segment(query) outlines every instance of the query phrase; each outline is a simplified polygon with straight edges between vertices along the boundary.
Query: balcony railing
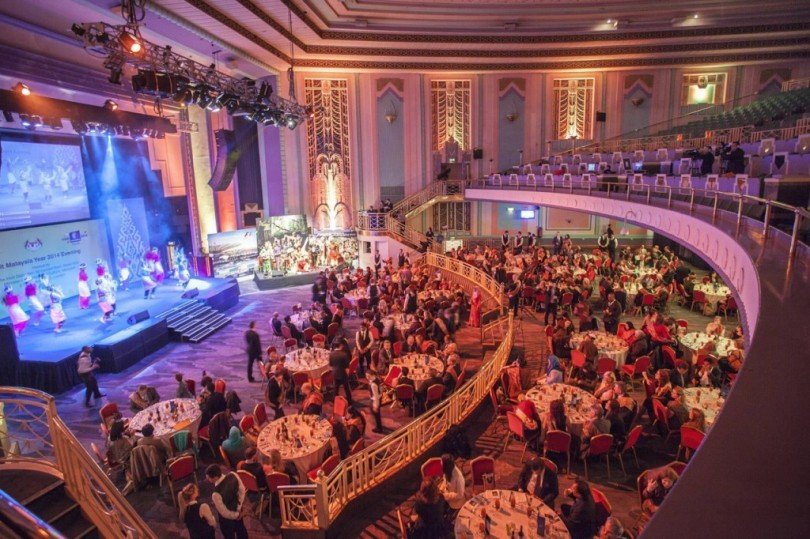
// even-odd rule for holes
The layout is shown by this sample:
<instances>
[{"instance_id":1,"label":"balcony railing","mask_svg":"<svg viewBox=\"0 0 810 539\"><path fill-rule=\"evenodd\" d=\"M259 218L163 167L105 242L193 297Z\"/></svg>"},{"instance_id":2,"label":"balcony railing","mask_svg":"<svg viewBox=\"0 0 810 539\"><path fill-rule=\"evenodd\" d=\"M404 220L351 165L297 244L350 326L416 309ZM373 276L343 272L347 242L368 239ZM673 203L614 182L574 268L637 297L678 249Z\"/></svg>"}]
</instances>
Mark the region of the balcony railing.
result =
<instances>
[{"instance_id":1,"label":"balcony railing","mask_svg":"<svg viewBox=\"0 0 810 539\"><path fill-rule=\"evenodd\" d=\"M40 391L17 387L0 387L0 439L5 455L0 462L30 464L34 466L48 466L63 478L67 490L86 516L97 528L102 537L127 539L144 538L156 538L156 536L57 414L54 397Z\"/></svg>"},{"instance_id":2,"label":"balcony railing","mask_svg":"<svg viewBox=\"0 0 810 539\"><path fill-rule=\"evenodd\" d=\"M343 460L330 475L312 484L280 488L281 515L283 527L289 529L325 530L352 501L388 480L396 473L418 458L441 439L450 427L465 420L489 394L489 390L497 380L501 369L507 362L513 342L512 319L510 315L499 322L503 332L503 339L490 360L482 365L480 370L442 402L410 423L358 453ZM502 287L489 276L468 264L434 253L427 253L420 262L453 275L461 283L478 285L486 298L496 302L501 302Z\"/></svg>"}]
</instances>

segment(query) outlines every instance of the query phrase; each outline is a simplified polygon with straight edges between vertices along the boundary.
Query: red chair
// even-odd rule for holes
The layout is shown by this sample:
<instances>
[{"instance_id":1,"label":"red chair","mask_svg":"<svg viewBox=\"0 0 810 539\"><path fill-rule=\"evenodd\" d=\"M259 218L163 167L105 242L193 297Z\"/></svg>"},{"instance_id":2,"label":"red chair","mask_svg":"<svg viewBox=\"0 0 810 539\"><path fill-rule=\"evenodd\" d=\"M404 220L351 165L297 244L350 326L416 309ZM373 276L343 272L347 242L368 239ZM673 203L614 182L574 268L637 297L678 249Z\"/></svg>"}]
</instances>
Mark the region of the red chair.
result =
<instances>
[{"instance_id":1,"label":"red chair","mask_svg":"<svg viewBox=\"0 0 810 539\"><path fill-rule=\"evenodd\" d=\"M441 401L444 393L445 387L443 384L434 384L429 386L427 390L425 402L425 408L429 409L435 404Z\"/></svg>"},{"instance_id":2,"label":"red chair","mask_svg":"<svg viewBox=\"0 0 810 539\"><path fill-rule=\"evenodd\" d=\"M333 471L340 461L340 455L332 455L324 461L321 465L314 468L308 471L307 475L311 482L315 482L318 478L319 472L323 472L324 475L327 476Z\"/></svg>"},{"instance_id":3,"label":"red chair","mask_svg":"<svg viewBox=\"0 0 810 539\"><path fill-rule=\"evenodd\" d=\"M383 381L384 385L392 389L396 387L398 380L401 374L401 367L393 364L390 368L388 373Z\"/></svg>"},{"instance_id":4,"label":"red chair","mask_svg":"<svg viewBox=\"0 0 810 539\"><path fill-rule=\"evenodd\" d=\"M241 432L245 435L249 433L256 434L258 430L256 427L256 423L255 419L253 415L247 414L240 420L239 424L239 428Z\"/></svg>"},{"instance_id":5,"label":"red chair","mask_svg":"<svg viewBox=\"0 0 810 539\"><path fill-rule=\"evenodd\" d=\"M621 450L617 451L616 456L620 463L624 474L627 475L623 461L623 455L628 452L632 451L637 467L640 468L635 447L643 431L643 425L636 425L630 431Z\"/></svg>"},{"instance_id":6,"label":"red chair","mask_svg":"<svg viewBox=\"0 0 810 539\"><path fill-rule=\"evenodd\" d=\"M220 445L218 449L223 462L227 467L232 468L234 467L234 464L239 464L237 463L232 463L227 453L224 448Z\"/></svg>"},{"instance_id":7,"label":"red chair","mask_svg":"<svg viewBox=\"0 0 810 539\"><path fill-rule=\"evenodd\" d=\"M239 469L236 473L244 486L246 491L259 495L259 502L256 506L255 513L258 516L262 514L265 501L265 492L259 489L256 477L251 473L245 470Z\"/></svg>"},{"instance_id":8,"label":"red chair","mask_svg":"<svg viewBox=\"0 0 810 539\"><path fill-rule=\"evenodd\" d=\"M612 513L612 507L604 493L597 489L590 486L591 493L595 504L596 522L597 527L602 527L607 519Z\"/></svg>"},{"instance_id":9,"label":"red chair","mask_svg":"<svg viewBox=\"0 0 810 539\"><path fill-rule=\"evenodd\" d=\"M335 386L334 375L333 371L329 370L324 372L323 372L319 378L313 380L314 387L320 391L325 394L333 391Z\"/></svg>"},{"instance_id":10,"label":"red chair","mask_svg":"<svg viewBox=\"0 0 810 539\"><path fill-rule=\"evenodd\" d=\"M298 341L293 338L289 338L284 341L285 354L294 350L298 349Z\"/></svg>"},{"instance_id":11,"label":"red chair","mask_svg":"<svg viewBox=\"0 0 810 539\"><path fill-rule=\"evenodd\" d=\"M266 475L266 482L268 486L268 492L270 497L269 510L269 515L272 519L272 506L273 508L272 500L273 496L278 496L278 491L280 487L289 486L291 483L290 477L286 474L279 472L272 472Z\"/></svg>"},{"instance_id":12,"label":"red chair","mask_svg":"<svg viewBox=\"0 0 810 539\"><path fill-rule=\"evenodd\" d=\"M101 452L95 442L91 442L91 448L100 465L108 477L112 480L115 475L124 470L124 464L111 461Z\"/></svg>"},{"instance_id":13,"label":"red chair","mask_svg":"<svg viewBox=\"0 0 810 539\"><path fill-rule=\"evenodd\" d=\"M194 380L189 379L185 379L184 381L186 386L188 390L192 395L192 396L196 396L196 384Z\"/></svg>"},{"instance_id":14,"label":"red chair","mask_svg":"<svg viewBox=\"0 0 810 539\"><path fill-rule=\"evenodd\" d=\"M292 337L291 331L289 327L285 324L284 323L281 327L281 332L284 339L291 339Z\"/></svg>"},{"instance_id":15,"label":"red chair","mask_svg":"<svg viewBox=\"0 0 810 539\"><path fill-rule=\"evenodd\" d=\"M617 366L616 361L610 358L606 357L602 357L598 359L596 373L600 377L607 372L611 372L615 371Z\"/></svg>"},{"instance_id":16,"label":"red chair","mask_svg":"<svg viewBox=\"0 0 810 539\"><path fill-rule=\"evenodd\" d=\"M725 305L720 304L720 311L727 320L730 312L733 315L738 315L738 306L735 299L733 297L729 297L726 301Z\"/></svg>"},{"instance_id":17,"label":"red chair","mask_svg":"<svg viewBox=\"0 0 810 539\"><path fill-rule=\"evenodd\" d=\"M522 421L516 413L509 410L506 414L510 434L507 438L503 451L505 452L511 441L515 437L524 444L520 462L523 462L526 450L528 447L528 440L526 439L524 425Z\"/></svg>"},{"instance_id":18,"label":"red chair","mask_svg":"<svg viewBox=\"0 0 810 539\"><path fill-rule=\"evenodd\" d=\"M466 362L465 365L462 369L457 379L456 384L456 389L460 388L463 384L466 378Z\"/></svg>"},{"instance_id":19,"label":"red chair","mask_svg":"<svg viewBox=\"0 0 810 539\"><path fill-rule=\"evenodd\" d=\"M346 415L348 408L348 401L343 397L338 395L334 398L333 407L333 416L342 418Z\"/></svg>"},{"instance_id":20,"label":"red chair","mask_svg":"<svg viewBox=\"0 0 810 539\"><path fill-rule=\"evenodd\" d=\"M443 473L442 459L439 457L434 457L427 460L421 467L421 474L423 479L430 477L440 477Z\"/></svg>"},{"instance_id":21,"label":"red chair","mask_svg":"<svg viewBox=\"0 0 810 539\"><path fill-rule=\"evenodd\" d=\"M681 476L685 470L687 466L686 462L674 461L667 465L669 467L675 471L679 476Z\"/></svg>"},{"instance_id":22,"label":"red chair","mask_svg":"<svg viewBox=\"0 0 810 539\"><path fill-rule=\"evenodd\" d=\"M699 290L693 290L692 301L690 307L690 311L693 311L695 306L698 305L702 307L706 305L707 299L705 293Z\"/></svg>"},{"instance_id":23,"label":"red chair","mask_svg":"<svg viewBox=\"0 0 810 539\"><path fill-rule=\"evenodd\" d=\"M688 331L688 321L684 319L676 319L676 324L685 331Z\"/></svg>"},{"instance_id":24,"label":"red chair","mask_svg":"<svg viewBox=\"0 0 810 539\"><path fill-rule=\"evenodd\" d=\"M561 306L569 311L570 314L572 306L573 298L573 294L569 292L565 292L562 297Z\"/></svg>"},{"instance_id":25,"label":"red chair","mask_svg":"<svg viewBox=\"0 0 810 539\"><path fill-rule=\"evenodd\" d=\"M502 419L506 417L506 413L514 410L514 406L510 404L500 404L498 401L497 394L494 387L491 387L489 392L494 412L493 419Z\"/></svg>"},{"instance_id":26,"label":"red chair","mask_svg":"<svg viewBox=\"0 0 810 539\"><path fill-rule=\"evenodd\" d=\"M476 491L476 486L484 487L484 474L493 474L492 486L495 487L494 471L495 462L493 458L486 456L480 456L470 461L471 472L472 476L472 491L474 495Z\"/></svg>"},{"instance_id":27,"label":"red chair","mask_svg":"<svg viewBox=\"0 0 810 539\"><path fill-rule=\"evenodd\" d=\"M548 452L559 453L563 453L567 455L567 470L570 471L570 462L571 436L569 433L562 431L552 430L547 433L544 442L544 450L543 455L545 458Z\"/></svg>"},{"instance_id":28,"label":"red chair","mask_svg":"<svg viewBox=\"0 0 810 539\"><path fill-rule=\"evenodd\" d=\"M341 304L345 313L348 315L352 313L358 316L358 310L353 303L345 297L341 299Z\"/></svg>"},{"instance_id":29,"label":"red chair","mask_svg":"<svg viewBox=\"0 0 810 539\"><path fill-rule=\"evenodd\" d=\"M567 379L570 380L575 368L584 369L587 363L587 359L584 353L577 350L571 350L571 362L567 376Z\"/></svg>"},{"instance_id":30,"label":"red chair","mask_svg":"<svg viewBox=\"0 0 810 539\"><path fill-rule=\"evenodd\" d=\"M119 409L116 403L108 403L102 407L99 411L99 415L102 421L101 421L104 428L107 429L108 422L108 418L114 417L117 413L120 417Z\"/></svg>"},{"instance_id":31,"label":"red chair","mask_svg":"<svg viewBox=\"0 0 810 539\"><path fill-rule=\"evenodd\" d=\"M422 342L420 349L421 353L425 354L430 353L429 350L431 347L435 350L437 344L435 341L431 340L426 340Z\"/></svg>"},{"instance_id":32,"label":"red chair","mask_svg":"<svg viewBox=\"0 0 810 539\"><path fill-rule=\"evenodd\" d=\"M173 503L177 508L177 499L175 495L174 487L175 483L189 477L193 478L195 485L197 482L195 471L195 460L193 456L189 455L185 455L169 460L167 463L166 474Z\"/></svg>"},{"instance_id":33,"label":"red chair","mask_svg":"<svg viewBox=\"0 0 810 539\"><path fill-rule=\"evenodd\" d=\"M635 388L635 384L634 382L636 378L640 378L649 368L651 358L647 355L638 357L633 365L623 365L621 369L621 374L629 378L630 379L631 387Z\"/></svg>"},{"instance_id":34,"label":"red chair","mask_svg":"<svg viewBox=\"0 0 810 539\"><path fill-rule=\"evenodd\" d=\"M685 455L685 461L688 461L690 456L690 451L696 451L702 442L705 436L705 433L695 428L687 426L682 426L680 429L681 440L676 455L676 461L679 460L681 449L684 449Z\"/></svg>"},{"instance_id":35,"label":"red chair","mask_svg":"<svg viewBox=\"0 0 810 539\"><path fill-rule=\"evenodd\" d=\"M317 348L325 348L326 346L326 336L325 336L321 334L317 334L312 337L313 346Z\"/></svg>"},{"instance_id":36,"label":"red chair","mask_svg":"<svg viewBox=\"0 0 810 539\"><path fill-rule=\"evenodd\" d=\"M642 301L642 311L646 307L653 311L655 302L656 296L653 294L644 294Z\"/></svg>"},{"instance_id":37,"label":"red chair","mask_svg":"<svg viewBox=\"0 0 810 539\"><path fill-rule=\"evenodd\" d=\"M306 343L313 346L313 337L317 334L317 330L313 327L309 327L303 330L303 338Z\"/></svg>"},{"instance_id":38,"label":"red chair","mask_svg":"<svg viewBox=\"0 0 810 539\"><path fill-rule=\"evenodd\" d=\"M701 354L697 354L697 356L695 360L695 367L700 368L704 364L706 360L709 356L709 354L703 353Z\"/></svg>"},{"instance_id":39,"label":"red chair","mask_svg":"<svg viewBox=\"0 0 810 539\"><path fill-rule=\"evenodd\" d=\"M626 323L622 322L618 324L617 329L616 335L620 335L627 331L628 327Z\"/></svg>"},{"instance_id":40,"label":"red chair","mask_svg":"<svg viewBox=\"0 0 810 539\"><path fill-rule=\"evenodd\" d=\"M340 330L340 326L335 322L333 322L328 325L326 338L327 342L331 343Z\"/></svg>"},{"instance_id":41,"label":"red chair","mask_svg":"<svg viewBox=\"0 0 810 539\"><path fill-rule=\"evenodd\" d=\"M293 372L293 381L295 389L295 396L296 402L300 394L301 388L304 383L308 383L310 380L309 374L306 372L299 372Z\"/></svg>"},{"instance_id":42,"label":"red chair","mask_svg":"<svg viewBox=\"0 0 810 539\"><path fill-rule=\"evenodd\" d=\"M370 329L370 333L371 333L373 339L378 342L380 341L381 335L379 330L376 326L372 326Z\"/></svg>"},{"instance_id":43,"label":"red chair","mask_svg":"<svg viewBox=\"0 0 810 539\"><path fill-rule=\"evenodd\" d=\"M613 436L609 434L599 434L591 438L587 450L583 453L582 458L585 468L585 473L586 481L589 480L588 469L588 457L598 457L604 455L607 467L608 480L611 478L609 460L610 451L613 445Z\"/></svg>"},{"instance_id":44,"label":"red chair","mask_svg":"<svg viewBox=\"0 0 810 539\"><path fill-rule=\"evenodd\" d=\"M402 341L398 341L393 343L393 352L395 357L400 357L402 354L402 348L403 344Z\"/></svg>"},{"instance_id":45,"label":"red chair","mask_svg":"<svg viewBox=\"0 0 810 539\"><path fill-rule=\"evenodd\" d=\"M400 402L407 403L411 411L411 415L415 414L414 405L415 407L415 391L413 386L406 384L400 384L395 387L395 391L396 399Z\"/></svg>"},{"instance_id":46,"label":"red chair","mask_svg":"<svg viewBox=\"0 0 810 539\"><path fill-rule=\"evenodd\" d=\"M672 417L673 413L658 399L653 398L652 401L655 420L654 418L653 426L659 425L664 429L667 434L665 441L666 444L673 432L670 427L670 418Z\"/></svg>"},{"instance_id":47,"label":"red chair","mask_svg":"<svg viewBox=\"0 0 810 539\"><path fill-rule=\"evenodd\" d=\"M354 358L350 360L347 376L348 375L349 381L354 381L356 384L365 383L365 381L361 381L357 374L359 370L359 358Z\"/></svg>"},{"instance_id":48,"label":"red chair","mask_svg":"<svg viewBox=\"0 0 810 539\"><path fill-rule=\"evenodd\" d=\"M669 346L661 346L661 353L663 354L664 364L664 368L674 369L676 362L676 352Z\"/></svg>"},{"instance_id":49,"label":"red chair","mask_svg":"<svg viewBox=\"0 0 810 539\"><path fill-rule=\"evenodd\" d=\"M258 402L255 406L253 410L253 416L255 420L256 425L260 428L268 422L268 418L265 405L263 402Z\"/></svg>"}]
</instances>

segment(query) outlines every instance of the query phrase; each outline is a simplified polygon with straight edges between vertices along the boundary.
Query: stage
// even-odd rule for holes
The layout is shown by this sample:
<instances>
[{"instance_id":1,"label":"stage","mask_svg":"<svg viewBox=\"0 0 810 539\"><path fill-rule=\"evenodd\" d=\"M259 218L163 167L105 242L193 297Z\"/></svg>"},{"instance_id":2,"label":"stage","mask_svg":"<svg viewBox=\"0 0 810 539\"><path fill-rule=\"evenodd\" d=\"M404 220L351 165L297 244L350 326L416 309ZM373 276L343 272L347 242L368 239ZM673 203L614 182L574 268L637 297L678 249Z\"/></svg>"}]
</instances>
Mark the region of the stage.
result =
<instances>
[{"instance_id":1,"label":"stage","mask_svg":"<svg viewBox=\"0 0 810 539\"><path fill-rule=\"evenodd\" d=\"M217 311L224 311L238 303L239 289L236 279L193 278L186 290L197 289L198 295L193 298L183 298L184 290L173 280L168 279L157 290L153 298L145 299L139 282L128 290L117 290L117 315L107 324L100 322L101 312L94 298L89 309L80 310L77 296L64 300L63 305L67 318L61 333L57 334L46 310L39 326L34 326L31 321L13 349L13 334L8 326L0 328L0 361L3 367L0 384L20 385L58 394L80 383L76 368L76 360L83 345L94 345L94 355L101 360L101 372L118 372L132 365L167 344L171 338L168 320L182 309L205 306ZM147 310L150 317L131 325L127 322L129 317ZM13 370L9 368L18 356L15 384ZM10 323L7 317L0 320L0 326ZM22 307L30 315L29 305L24 302Z\"/></svg>"},{"instance_id":2,"label":"stage","mask_svg":"<svg viewBox=\"0 0 810 539\"><path fill-rule=\"evenodd\" d=\"M272 276L268 274L257 271L254 272L254 281L259 289L263 291L302 285L314 283L319 273L323 271L332 272L330 271L342 272L344 268L348 267L346 263L331 267L320 267L314 271L291 274Z\"/></svg>"}]
</instances>

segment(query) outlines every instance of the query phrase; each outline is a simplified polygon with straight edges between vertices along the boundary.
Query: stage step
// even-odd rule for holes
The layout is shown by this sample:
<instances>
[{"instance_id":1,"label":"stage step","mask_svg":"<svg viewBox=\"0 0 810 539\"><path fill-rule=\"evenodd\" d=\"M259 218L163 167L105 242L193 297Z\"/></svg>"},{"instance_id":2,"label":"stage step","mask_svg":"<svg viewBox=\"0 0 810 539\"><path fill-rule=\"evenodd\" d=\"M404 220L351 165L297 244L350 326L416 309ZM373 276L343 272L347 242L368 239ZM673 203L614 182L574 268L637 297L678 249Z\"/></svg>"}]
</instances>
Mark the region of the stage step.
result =
<instances>
[{"instance_id":1,"label":"stage step","mask_svg":"<svg viewBox=\"0 0 810 539\"><path fill-rule=\"evenodd\" d=\"M196 343L200 342L229 323L232 320L199 300L190 300L164 313L171 336L179 340Z\"/></svg>"}]
</instances>

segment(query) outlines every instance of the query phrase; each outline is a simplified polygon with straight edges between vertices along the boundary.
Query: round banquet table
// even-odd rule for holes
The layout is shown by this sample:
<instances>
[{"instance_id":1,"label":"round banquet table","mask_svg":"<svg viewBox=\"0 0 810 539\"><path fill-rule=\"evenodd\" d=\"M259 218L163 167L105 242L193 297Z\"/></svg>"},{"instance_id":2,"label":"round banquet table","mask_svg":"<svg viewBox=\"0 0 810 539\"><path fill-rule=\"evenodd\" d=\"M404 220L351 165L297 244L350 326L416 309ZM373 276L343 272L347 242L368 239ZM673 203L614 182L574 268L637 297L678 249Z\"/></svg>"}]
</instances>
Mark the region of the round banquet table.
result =
<instances>
[{"instance_id":1,"label":"round banquet table","mask_svg":"<svg viewBox=\"0 0 810 539\"><path fill-rule=\"evenodd\" d=\"M474 496L460 509L455 522L454 532L457 539L509 538L511 530L506 528L514 526L515 538L522 527L525 539L538 538L537 521L539 516L545 517L545 538L560 539L571 538L567 528L559 516L538 498L523 492L493 489ZM486 516L489 520L489 536L481 530ZM515 499L515 508L511 508L510 499L513 494ZM495 509L495 499L499 500L500 507ZM485 510L485 517L481 514ZM528 515L531 507L531 516Z\"/></svg>"},{"instance_id":2,"label":"round banquet table","mask_svg":"<svg viewBox=\"0 0 810 539\"><path fill-rule=\"evenodd\" d=\"M299 477L302 482L307 481L307 472L321 463L329 445L329 440L332 435L332 427L327 420L311 414L305 415L298 414L282 417L271 422L261 430L257 439L257 449L267 457L273 449L278 450L282 458L291 462L295 465L299 473ZM290 439L282 438L283 427L286 427ZM297 439L302 443L298 448Z\"/></svg>"},{"instance_id":3,"label":"round banquet table","mask_svg":"<svg viewBox=\"0 0 810 539\"><path fill-rule=\"evenodd\" d=\"M317 378L329 369L329 357L330 351L325 349L311 347L306 349L298 349L287 353L284 357L284 365L290 372L305 372L312 378Z\"/></svg>"},{"instance_id":4,"label":"round banquet table","mask_svg":"<svg viewBox=\"0 0 810 539\"><path fill-rule=\"evenodd\" d=\"M365 289L355 289L346 293L344 296L353 306L357 305L359 299L364 298L369 298Z\"/></svg>"},{"instance_id":5,"label":"round banquet table","mask_svg":"<svg viewBox=\"0 0 810 539\"><path fill-rule=\"evenodd\" d=\"M416 382L418 388L418 383L422 382L430 377L429 369L433 368L441 375L444 370L444 364L438 357L425 354L410 353L394 359L393 365L403 366L407 366L409 370L409 377ZM425 358L429 360L425 365Z\"/></svg>"},{"instance_id":6,"label":"round banquet table","mask_svg":"<svg viewBox=\"0 0 810 539\"><path fill-rule=\"evenodd\" d=\"M706 297L706 303L704 306L703 314L711 316L716 312L718 302L725 299L730 293L730 289L724 285L720 285L716 287L712 284L705 284L701 283L694 286L694 290L702 291Z\"/></svg>"},{"instance_id":7,"label":"round banquet table","mask_svg":"<svg viewBox=\"0 0 810 539\"><path fill-rule=\"evenodd\" d=\"M599 401L590 393L578 387L560 383L546 385L540 384L527 391L526 397L534 403L540 415L549 410L551 401L560 399L564 400L568 431L571 435L581 436L584 424L589 420L591 410L594 406L599 405ZM571 402L575 394L578 402L573 406Z\"/></svg>"},{"instance_id":8,"label":"round banquet table","mask_svg":"<svg viewBox=\"0 0 810 539\"><path fill-rule=\"evenodd\" d=\"M685 388L684 391L683 404L690 412L692 408L698 408L703 411L707 430L713 425L717 415L721 410L725 400L720 394L720 390L716 388L699 387Z\"/></svg>"},{"instance_id":9,"label":"round banquet table","mask_svg":"<svg viewBox=\"0 0 810 539\"><path fill-rule=\"evenodd\" d=\"M706 344L710 340L715 340L715 350L712 355L719 357L727 357L730 351L734 349L734 344L732 340L726 337L713 337L704 332L690 332L683 336L680 341L682 345L694 354Z\"/></svg>"},{"instance_id":10,"label":"round banquet table","mask_svg":"<svg viewBox=\"0 0 810 539\"><path fill-rule=\"evenodd\" d=\"M629 351L629 347L626 342L615 335L607 333L603 331L591 331L584 333L573 333L570 340L571 347L574 349L578 348L586 333L592 335L594 343L598 349L599 357L607 357L616 361L617 369L624 365L627 355Z\"/></svg>"},{"instance_id":11,"label":"round banquet table","mask_svg":"<svg viewBox=\"0 0 810 539\"><path fill-rule=\"evenodd\" d=\"M434 290L422 290L417 293L417 299L424 301L432 299L439 300L443 299L444 291Z\"/></svg>"},{"instance_id":12,"label":"round banquet table","mask_svg":"<svg viewBox=\"0 0 810 539\"><path fill-rule=\"evenodd\" d=\"M386 316L383 320L393 320L394 324L394 327L402 332L404 332L408 330L412 324L412 320L408 321L408 317L414 318L411 315L406 315L403 313L399 313Z\"/></svg>"},{"instance_id":13,"label":"round banquet table","mask_svg":"<svg viewBox=\"0 0 810 539\"><path fill-rule=\"evenodd\" d=\"M195 399L172 399L159 402L137 413L129 422L129 428L139 432L149 422L155 427L154 436L167 441L174 434L182 430L189 430L192 438L196 436L201 417L201 411L199 405ZM175 403L176 409L175 415L171 411L171 403ZM158 420L158 411L160 415L160 420Z\"/></svg>"},{"instance_id":14,"label":"round banquet table","mask_svg":"<svg viewBox=\"0 0 810 539\"><path fill-rule=\"evenodd\" d=\"M305 329L310 326L309 322L310 312L308 311L300 311L291 315L290 316L290 320L298 329L303 331Z\"/></svg>"}]
</instances>

